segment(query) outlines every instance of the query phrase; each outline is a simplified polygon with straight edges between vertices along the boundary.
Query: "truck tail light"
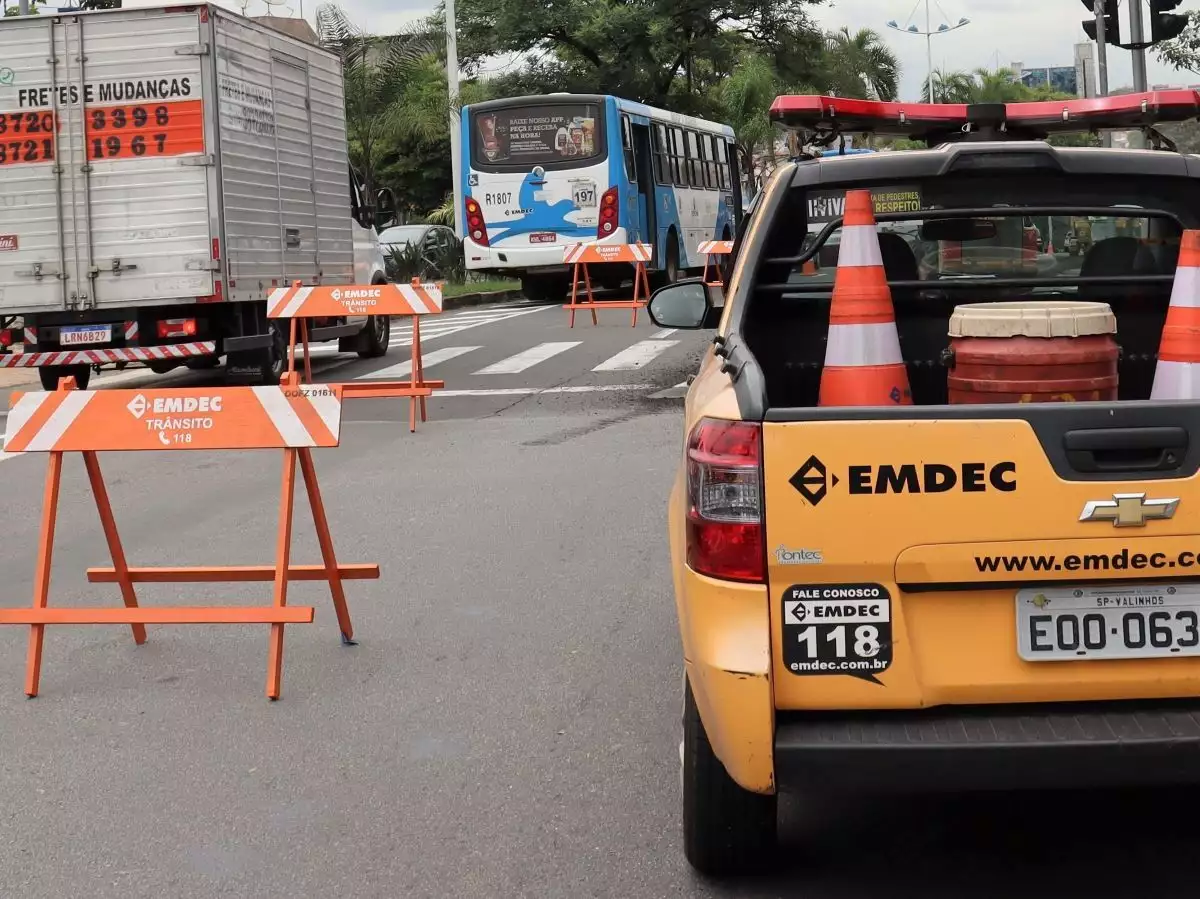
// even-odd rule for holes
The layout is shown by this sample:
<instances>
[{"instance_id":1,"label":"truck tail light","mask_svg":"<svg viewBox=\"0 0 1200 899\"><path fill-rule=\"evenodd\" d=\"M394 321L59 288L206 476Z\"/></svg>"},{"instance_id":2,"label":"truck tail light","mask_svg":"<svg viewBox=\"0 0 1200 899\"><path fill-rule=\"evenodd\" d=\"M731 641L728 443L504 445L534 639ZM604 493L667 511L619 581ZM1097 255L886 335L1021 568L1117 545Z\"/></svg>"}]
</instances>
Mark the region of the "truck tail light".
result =
<instances>
[{"instance_id":1,"label":"truck tail light","mask_svg":"<svg viewBox=\"0 0 1200 899\"><path fill-rule=\"evenodd\" d=\"M610 235L617 229L619 217L618 191L615 186L605 191L601 198L598 225L598 236L602 238Z\"/></svg>"},{"instance_id":2,"label":"truck tail light","mask_svg":"<svg viewBox=\"0 0 1200 899\"><path fill-rule=\"evenodd\" d=\"M696 425L689 437L687 453L688 477L688 501L686 547L688 565L699 574L726 580L760 583L765 579L765 548L762 510L761 425L754 423L725 421L705 418Z\"/></svg>"},{"instance_id":3,"label":"truck tail light","mask_svg":"<svg viewBox=\"0 0 1200 899\"><path fill-rule=\"evenodd\" d=\"M467 218L467 231L472 240L479 245L488 246L489 242L486 226L481 208L473 198L468 197L465 202Z\"/></svg>"},{"instance_id":4,"label":"truck tail light","mask_svg":"<svg viewBox=\"0 0 1200 899\"><path fill-rule=\"evenodd\" d=\"M195 318L181 318L161 320L157 322L157 334L160 339L165 339L196 336L197 330L197 324Z\"/></svg>"}]
</instances>

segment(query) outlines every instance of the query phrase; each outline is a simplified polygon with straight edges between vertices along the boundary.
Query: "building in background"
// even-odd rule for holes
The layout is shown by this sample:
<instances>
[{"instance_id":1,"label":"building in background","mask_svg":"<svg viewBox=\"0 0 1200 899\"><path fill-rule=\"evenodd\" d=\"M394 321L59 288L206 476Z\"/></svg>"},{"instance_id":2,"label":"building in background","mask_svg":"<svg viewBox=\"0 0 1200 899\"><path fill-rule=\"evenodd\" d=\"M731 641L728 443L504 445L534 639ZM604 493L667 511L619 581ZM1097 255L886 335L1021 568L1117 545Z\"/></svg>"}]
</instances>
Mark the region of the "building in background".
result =
<instances>
[{"instance_id":1,"label":"building in background","mask_svg":"<svg viewBox=\"0 0 1200 899\"><path fill-rule=\"evenodd\" d=\"M1012 62L1011 67L1014 78L1031 89L1048 87L1056 92L1079 97L1096 97L1093 52L1093 46L1089 41L1074 45L1074 63L1069 66L1024 67L1023 62Z\"/></svg>"}]
</instances>

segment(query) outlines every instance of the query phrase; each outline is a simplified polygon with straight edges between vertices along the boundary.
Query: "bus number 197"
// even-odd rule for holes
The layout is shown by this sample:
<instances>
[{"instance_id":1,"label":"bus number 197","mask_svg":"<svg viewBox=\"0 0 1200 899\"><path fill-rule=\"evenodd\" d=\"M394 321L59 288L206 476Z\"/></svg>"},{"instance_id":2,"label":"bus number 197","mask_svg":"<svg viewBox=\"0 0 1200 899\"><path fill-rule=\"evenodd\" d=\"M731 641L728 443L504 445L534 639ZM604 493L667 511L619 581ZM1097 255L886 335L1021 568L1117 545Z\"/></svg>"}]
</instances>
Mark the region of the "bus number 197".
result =
<instances>
[{"instance_id":1,"label":"bus number 197","mask_svg":"<svg viewBox=\"0 0 1200 899\"><path fill-rule=\"evenodd\" d=\"M487 204L492 205L506 205L512 203L513 196L512 192L500 192L498 193L485 193L484 197Z\"/></svg>"}]
</instances>

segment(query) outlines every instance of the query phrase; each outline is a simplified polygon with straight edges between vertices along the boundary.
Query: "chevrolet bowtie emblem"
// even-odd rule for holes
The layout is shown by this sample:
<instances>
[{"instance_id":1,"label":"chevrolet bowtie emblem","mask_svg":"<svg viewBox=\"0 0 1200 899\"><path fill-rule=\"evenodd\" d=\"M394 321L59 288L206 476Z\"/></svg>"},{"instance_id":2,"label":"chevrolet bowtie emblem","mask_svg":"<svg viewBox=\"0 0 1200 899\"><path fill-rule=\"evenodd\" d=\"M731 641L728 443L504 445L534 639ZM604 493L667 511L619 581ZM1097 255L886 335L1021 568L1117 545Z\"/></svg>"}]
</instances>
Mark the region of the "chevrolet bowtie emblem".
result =
<instances>
[{"instance_id":1,"label":"chevrolet bowtie emblem","mask_svg":"<svg viewBox=\"0 0 1200 899\"><path fill-rule=\"evenodd\" d=\"M1142 527L1150 520L1172 519L1180 500L1176 498L1147 500L1145 493L1130 493L1128 494L1114 494L1112 500L1090 501L1086 503L1079 521L1109 521L1116 527Z\"/></svg>"}]
</instances>

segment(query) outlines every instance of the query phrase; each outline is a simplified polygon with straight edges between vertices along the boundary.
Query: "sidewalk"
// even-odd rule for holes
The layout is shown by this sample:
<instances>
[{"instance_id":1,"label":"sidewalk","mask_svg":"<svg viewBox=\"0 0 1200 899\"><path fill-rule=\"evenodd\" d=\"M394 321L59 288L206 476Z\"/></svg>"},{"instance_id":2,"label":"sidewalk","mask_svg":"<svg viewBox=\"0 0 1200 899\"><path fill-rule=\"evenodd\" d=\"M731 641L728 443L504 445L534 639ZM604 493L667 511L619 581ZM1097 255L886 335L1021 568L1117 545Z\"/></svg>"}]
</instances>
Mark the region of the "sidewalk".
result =
<instances>
[{"instance_id":1,"label":"sidewalk","mask_svg":"<svg viewBox=\"0 0 1200 899\"><path fill-rule=\"evenodd\" d=\"M0 368L0 390L33 384L40 388L39 376L36 368Z\"/></svg>"}]
</instances>

